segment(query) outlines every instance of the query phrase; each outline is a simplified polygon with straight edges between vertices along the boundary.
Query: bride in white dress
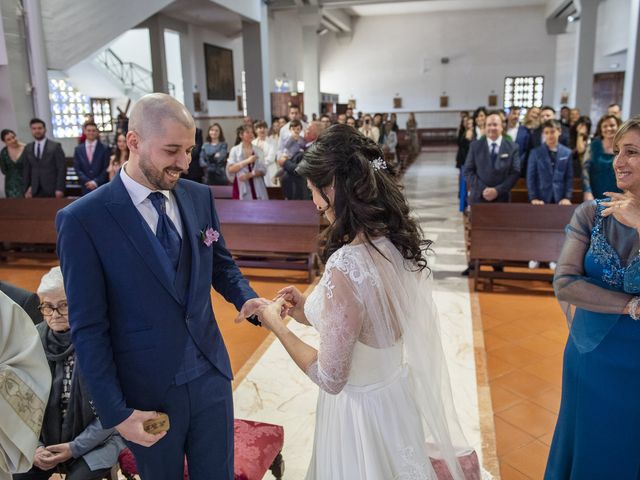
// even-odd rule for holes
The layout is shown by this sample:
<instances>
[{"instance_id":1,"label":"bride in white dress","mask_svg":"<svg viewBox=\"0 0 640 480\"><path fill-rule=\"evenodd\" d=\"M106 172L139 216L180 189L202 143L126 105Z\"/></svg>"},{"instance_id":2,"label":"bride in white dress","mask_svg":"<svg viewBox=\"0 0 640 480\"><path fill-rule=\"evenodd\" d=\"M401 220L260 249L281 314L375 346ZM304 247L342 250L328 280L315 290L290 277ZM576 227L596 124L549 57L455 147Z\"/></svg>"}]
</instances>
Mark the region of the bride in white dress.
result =
<instances>
[{"instance_id":1,"label":"bride in white dress","mask_svg":"<svg viewBox=\"0 0 640 480\"><path fill-rule=\"evenodd\" d=\"M260 321L277 336L297 364L320 388L316 417L314 449L306 480L371 480L480 479L480 471L475 453L467 444L459 426L453 404L449 378L442 349L437 315L431 297L430 274L425 255L430 242L422 240L420 228L410 216L407 202L383 160L380 148L348 125L335 125L322 134L305 156L296 172L307 178L317 209L325 214L330 223L323 240L320 256L325 263L325 271L318 285L306 299L295 287L284 287L276 301L259 312ZM321 334L318 350L301 341L280 318L283 307L298 322L313 326Z\"/></svg>"}]
</instances>

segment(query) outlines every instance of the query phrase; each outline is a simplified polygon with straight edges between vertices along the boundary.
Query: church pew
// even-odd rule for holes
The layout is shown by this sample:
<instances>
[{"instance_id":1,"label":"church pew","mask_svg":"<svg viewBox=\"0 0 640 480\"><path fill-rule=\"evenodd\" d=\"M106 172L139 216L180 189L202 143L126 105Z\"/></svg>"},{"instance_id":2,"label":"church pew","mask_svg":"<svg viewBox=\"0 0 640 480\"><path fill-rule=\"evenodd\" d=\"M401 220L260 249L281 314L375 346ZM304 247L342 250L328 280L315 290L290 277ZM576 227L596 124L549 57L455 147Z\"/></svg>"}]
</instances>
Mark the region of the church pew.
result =
<instances>
[{"instance_id":1,"label":"church pew","mask_svg":"<svg viewBox=\"0 0 640 480\"><path fill-rule=\"evenodd\" d=\"M250 202L227 199L218 199L215 204L221 223L221 228L229 249L242 266L307 270L311 282L316 272L316 259L317 241L321 226L319 217L312 201L293 201L275 200ZM0 258L18 257L55 258L56 231L55 218L57 211L71 203L74 199L37 198L33 199L0 199Z\"/></svg>"},{"instance_id":2,"label":"church pew","mask_svg":"<svg viewBox=\"0 0 640 480\"><path fill-rule=\"evenodd\" d=\"M53 198L11 199L0 199L0 258L17 257L46 258L55 258L56 231L55 226L55 218L57 211L69 205L74 199L70 198L59 199ZM17 249L11 248L17 245L21 247Z\"/></svg>"},{"instance_id":3,"label":"church pew","mask_svg":"<svg viewBox=\"0 0 640 480\"><path fill-rule=\"evenodd\" d=\"M511 191L511 203L529 203L528 192L525 178L520 178ZM582 180L579 178L574 178L573 183L572 202L577 204L582 203L583 199Z\"/></svg>"},{"instance_id":4,"label":"church pew","mask_svg":"<svg viewBox=\"0 0 640 480\"><path fill-rule=\"evenodd\" d=\"M216 201L216 208L220 219L222 232L228 247L239 266L307 270L310 283L316 273L316 256L320 219L313 202L300 200L240 201L236 200L222 199Z\"/></svg>"},{"instance_id":5,"label":"church pew","mask_svg":"<svg viewBox=\"0 0 640 480\"><path fill-rule=\"evenodd\" d=\"M481 265L505 262L525 262L532 260L544 262L557 261L565 238L565 227L569 222L577 205L566 206L554 205L535 206L530 204L500 203L496 204L476 204L471 206L470 258L474 266L474 288L478 290L480 279L486 279L485 290L491 291L495 278L552 281L553 274L525 271L489 271L480 269Z\"/></svg>"},{"instance_id":6,"label":"church pew","mask_svg":"<svg viewBox=\"0 0 640 480\"><path fill-rule=\"evenodd\" d=\"M232 185L212 185L210 187L213 193L215 199L232 199ZM284 200L283 192L281 187L267 187L268 196L270 200Z\"/></svg>"}]
</instances>

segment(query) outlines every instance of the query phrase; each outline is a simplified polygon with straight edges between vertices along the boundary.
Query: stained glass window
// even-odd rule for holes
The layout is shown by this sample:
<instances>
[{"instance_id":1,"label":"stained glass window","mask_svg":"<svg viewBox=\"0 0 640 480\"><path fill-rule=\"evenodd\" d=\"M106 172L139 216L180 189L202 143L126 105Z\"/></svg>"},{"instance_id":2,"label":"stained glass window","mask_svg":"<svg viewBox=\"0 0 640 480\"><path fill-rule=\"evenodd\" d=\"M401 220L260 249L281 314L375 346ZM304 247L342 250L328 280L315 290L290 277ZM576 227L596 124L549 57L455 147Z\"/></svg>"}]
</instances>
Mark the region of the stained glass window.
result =
<instances>
[{"instance_id":1,"label":"stained glass window","mask_svg":"<svg viewBox=\"0 0 640 480\"><path fill-rule=\"evenodd\" d=\"M514 76L505 78L504 89L504 108L519 107L524 108L541 107L543 102L544 80L544 76Z\"/></svg>"},{"instance_id":2,"label":"stained glass window","mask_svg":"<svg viewBox=\"0 0 640 480\"><path fill-rule=\"evenodd\" d=\"M90 99L86 96L82 94L66 81L62 79L49 78L49 90L52 118L53 133L55 138L70 138L82 136L82 127L87 118L91 115L91 108Z\"/></svg>"},{"instance_id":3,"label":"stained glass window","mask_svg":"<svg viewBox=\"0 0 640 480\"><path fill-rule=\"evenodd\" d=\"M94 121L97 125L100 132L112 132L113 130L111 107L109 99L103 98L91 98L92 112Z\"/></svg>"}]
</instances>

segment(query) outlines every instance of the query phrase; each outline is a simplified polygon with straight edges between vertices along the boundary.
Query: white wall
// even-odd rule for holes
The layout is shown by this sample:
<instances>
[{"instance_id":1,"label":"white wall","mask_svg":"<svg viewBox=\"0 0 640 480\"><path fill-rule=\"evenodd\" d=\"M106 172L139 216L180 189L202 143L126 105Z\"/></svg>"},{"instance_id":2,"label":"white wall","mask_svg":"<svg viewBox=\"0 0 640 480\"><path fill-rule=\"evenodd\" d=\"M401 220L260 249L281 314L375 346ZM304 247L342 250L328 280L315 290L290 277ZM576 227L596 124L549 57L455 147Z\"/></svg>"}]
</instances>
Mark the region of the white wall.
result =
<instances>
[{"instance_id":1,"label":"white wall","mask_svg":"<svg viewBox=\"0 0 640 480\"><path fill-rule=\"evenodd\" d=\"M342 103L352 96L357 99L357 107L366 111L392 110L392 100L397 92L402 98L405 110L439 110L439 97L444 91L449 97L449 109L470 109L486 104L488 95L493 91L498 95L501 106L504 77L508 75L543 75L548 86L545 90L545 101L549 98L554 81L555 59L555 38L546 35L544 20L544 8L540 6L421 14L378 17L363 17L354 22L354 35L350 43L344 46L332 35L321 36L321 92L338 93ZM440 63L440 57L449 57L450 61L446 66Z\"/></svg>"},{"instance_id":2,"label":"white wall","mask_svg":"<svg viewBox=\"0 0 640 480\"><path fill-rule=\"evenodd\" d=\"M629 21L628 14L630 6L630 0L603 0L598 7L598 21L595 34L596 40L594 59L594 73L600 73L616 71L624 71L626 67L626 54L629 38ZM573 80L577 47L577 41L576 24L568 24L567 33L558 35L556 39L556 60L555 64L556 74L554 93L552 103L559 107L561 94L564 90L569 93L569 106L574 104L575 92L571 91Z\"/></svg>"},{"instance_id":3,"label":"white wall","mask_svg":"<svg viewBox=\"0 0 640 480\"><path fill-rule=\"evenodd\" d=\"M211 116L232 116L241 115L238 109L236 100L228 101L217 101L207 100L206 79L206 68L204 52L204 43L233 50L234 78L236 96L242 94L241 73L244 67L242 45L242 37L230 38L216 32L195 26L189 25L188 41L190 42L190 49L192 65L192 77L201 95L201 99L207 102L208 111L196 115ZM185 85L185 95L193 95L193 86Z\"/></svg>"},{"instance_id":4,"label":"white wall","mask_svg":"<svg viewBox=\"0 0 640 480\"><path fill-rule=\"evenodd\" d=\"M611 71L624 71L626 67L626 51L628 47L630 21L629 23L630 0L605 0L600 3L598 10L598 21L596 35L595 58L594 69L595 73Z\"/></svg>"},{"instance_id":5,"label":"white wall","mask_svg":"<svg viewBox=\"0 0 640 480\"><path fill-rule=\"evenodd\" d=\"M284 73L291 80L292 90L296 89L297 81L302 79L302 59L303 53L302 44L303 40L302 31L298 14L292 10L287 10L270 14L269 23L269 58L270 66L269 70L270 76L269 91L275 91L275 78L282 77Z\"/></svg>"},{"instance_id":6,"label":"white wall","mask_svg":"<svg viewBox=\"0 0 640 480\"><path fill-rule=\"evenodd\" d=\"M151 51L149 33L147 28L130 29L125 32L108 45L103 48L109 48L125 62L132 62L141 66L150 71L152 70Z\"/></svg>"}]
</instances>

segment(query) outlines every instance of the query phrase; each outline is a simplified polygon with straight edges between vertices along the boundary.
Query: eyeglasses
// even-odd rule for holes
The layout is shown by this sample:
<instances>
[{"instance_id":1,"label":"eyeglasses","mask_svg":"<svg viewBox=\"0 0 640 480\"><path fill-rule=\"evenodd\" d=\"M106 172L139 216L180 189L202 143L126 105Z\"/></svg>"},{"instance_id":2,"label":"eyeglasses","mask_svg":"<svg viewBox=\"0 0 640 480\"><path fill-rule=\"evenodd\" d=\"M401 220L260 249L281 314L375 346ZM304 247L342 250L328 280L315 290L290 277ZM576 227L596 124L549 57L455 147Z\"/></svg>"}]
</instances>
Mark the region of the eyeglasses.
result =
<instances>
[{"instance_id":1,"label":"eyeglasses","mask_svg":"<svg viewBox=\"0 0 640 480\"><path fill-rule=\"evenodd\" d=\"M63 316L68 314L68 305L66 301L58 304L57 306L47 303L40 304L38 308L43 315L48 316L52 316L55 310L59 315Z\"/></svg>"}]
</instances>

